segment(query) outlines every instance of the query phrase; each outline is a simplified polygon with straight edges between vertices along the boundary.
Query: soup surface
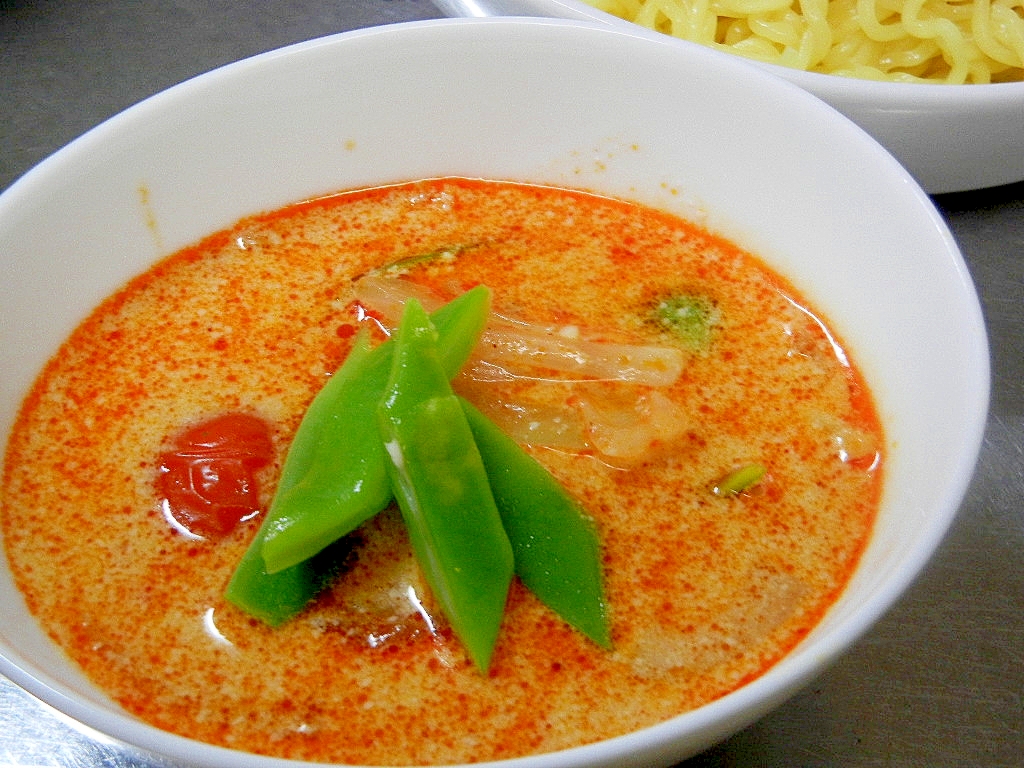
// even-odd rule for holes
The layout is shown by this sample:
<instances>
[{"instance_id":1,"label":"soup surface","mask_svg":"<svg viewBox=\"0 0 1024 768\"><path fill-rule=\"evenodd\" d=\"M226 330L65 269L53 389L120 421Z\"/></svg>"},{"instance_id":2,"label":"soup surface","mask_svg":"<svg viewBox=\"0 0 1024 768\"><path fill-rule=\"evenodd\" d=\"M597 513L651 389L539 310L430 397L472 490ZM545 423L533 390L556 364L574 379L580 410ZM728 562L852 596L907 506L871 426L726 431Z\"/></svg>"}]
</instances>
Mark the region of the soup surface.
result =
<instances>
[{"instance_id":1,"label":"soup surface","mask_svg":"<svg viewBox=\"0 0 1024 768\"><path fill-rule=\"evenodd\" d=\"M96 309L49 362L22 408L5 459L0 513L8 558L31 612L90 677L130 712L161 728L226 747L286 757L365 764L438 763L497 759L576 746L654 724L722 696L765 672L810 631L842 590L870 535L880 490L883 437L870 397L839 341L786 281L748 253L680 219L636 205L567 190L443 178L341 194L250 218L158 263ZM259 524L259 512L215 532L191 531L167 512L159 480L161 458L189 426L226 414L254 416L269 427L269 455L251 465L258 510L267 509L286 450L308 403L345 357L358 324L386 325L385 314L357 297L353 278L401 261L401 278L446 299L482 282L492 289L494 311L552 329L562 337L683 349L683 373L669 384L566 380L566 374L538 369L528 376L490 375L471 364L454 386L516 435L592 515L600 535L614 648L603 650L573 630L514 581L491 668L483 675L472 665L424 586L399 513L387 509L350 536L351 551L334 583L296 619L273 629L224 601L224 588ZM663 310L679 296L699 297L706 311L701 334L680 337L666 324ZM734 495L714 492L736 468L763 467L761 480Z\"/></svg>"}]
</instances>

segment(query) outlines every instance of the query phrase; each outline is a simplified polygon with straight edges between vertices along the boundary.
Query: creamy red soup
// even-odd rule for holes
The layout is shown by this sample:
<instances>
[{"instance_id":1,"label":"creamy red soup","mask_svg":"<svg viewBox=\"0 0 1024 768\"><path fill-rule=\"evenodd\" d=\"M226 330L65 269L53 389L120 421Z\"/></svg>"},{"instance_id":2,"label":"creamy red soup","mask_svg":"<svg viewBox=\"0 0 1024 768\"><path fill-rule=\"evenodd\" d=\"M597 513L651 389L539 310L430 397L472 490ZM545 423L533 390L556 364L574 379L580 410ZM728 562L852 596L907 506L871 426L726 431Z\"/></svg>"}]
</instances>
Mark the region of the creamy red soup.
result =
<instances>
[{"instance_id":1,"label":"creamy red soup","mask_svg":"<svg viewBox=\"0 0 1024 768\"><path fill-rule=\"evenodd\" d=\"M269 755L357 764L420 764L501 759L577 746L649 726L717 699L763 674L811 631L844 588L871 534L880 492L883 437L874 406L848 350L788 281L748 253L686 221L639 205L565 189L443 178L340 194L246 219L162 261L97 307L47 364L24 404L6 451L2 490L2 526L9 564L32 614L91 679L129 712L160 728L209 743ZM224 601L225 587L268 507L287 448L309 402L346 357L358 326L369 323L380 340L391 311L362 296L367 277L446 300L480 283L493 289L493 311L576 343L644 345L674 350L682 371L669 382L611 381L546 369L511 374L501 365L472 360L453 385L518 439L581 504L598 528L612 638L610 651L586 640L514 580L489 671L476 669L432 601L396 509L386 509L348 537L343 567L328 588L297 617L274 629ZM224 470L219 522L207 526L174 511L166 470L210 422L235 462ZM687 336L673 325L678 296L698 299L700 328ZM753 468L754 481L723 493L723 478Z\"/></svg>"}]
</instances>

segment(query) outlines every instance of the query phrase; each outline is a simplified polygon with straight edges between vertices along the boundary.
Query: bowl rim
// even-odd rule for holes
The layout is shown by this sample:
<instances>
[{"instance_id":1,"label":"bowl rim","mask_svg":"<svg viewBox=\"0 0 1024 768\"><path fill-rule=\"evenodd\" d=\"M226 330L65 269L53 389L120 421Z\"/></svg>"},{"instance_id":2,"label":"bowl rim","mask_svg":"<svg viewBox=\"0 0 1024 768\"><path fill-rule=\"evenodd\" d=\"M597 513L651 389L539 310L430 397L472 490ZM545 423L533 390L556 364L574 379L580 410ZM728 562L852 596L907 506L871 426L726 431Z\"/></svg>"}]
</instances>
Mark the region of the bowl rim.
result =
<instances>
[{"instance_id":1,"label":"bowl rim","mask_svg":"<svg viewBox=\"0 0 1024 768\"><path fill-rule=\"evenodd\" d=\"M485 768L510 764L540 768L570 765L627 765L640 747L649 755L652 745L667 750L678 736L681 720L694 729L706 729L744 713L744 721L752 721L776 706L779 698L770 692L784 690L783 699L833 662L884 614L917 576L938 545L957 512L973 473L983 432L988 399L987 386L974 406L982 415L975 434L965 436L965 445L978 447L964 450L961 472L948 491L950 503L944 514L932 519L928 536L918 540L899 578L891 578L857 611L858 621L846 620L832 635L833 640L814 659L790 654L756 679L717 700L640 731L557 752L493 762L475 763ZM32 662L3 648L0 636L0 671L23 689L87 726L149 752L216 766L235 766L240 754L262 766L320 766L324 764L260 756L195 741L151 726L124 712L98 713L92 705L68 694L62 681ZM171 96L178 97L211 77L230 76L251 65L301 52L313 46L344 44L346 40L400 32L402 28L428 28L481 24L550 25L606 31L608 26L590 21L507 17L500 19L429 19L354 30L298 43L233 62L173 86L113 116L51 155L15 182L0 197L0 214L5 200L20 195L22 190L56 173L92 140L99 140L104 130L111 130ZM944 235L954 253L960 253L947 229ZM720 727L722 737L737 730L734 726ZM977 375L987 384L990 374L987 367ZM644 37L633 29L629 30L629 37ZM935 213L935 226L945 226ZM984 330L979 307L977 321ZM740 59L736 66L751 68ZM780 82L778 87L797 87ZM654 34L663 42L666 36ZM566 753L575 758L567 762ZM916 193L926 200L922 190Z\"/></svg>"}]
</instances>

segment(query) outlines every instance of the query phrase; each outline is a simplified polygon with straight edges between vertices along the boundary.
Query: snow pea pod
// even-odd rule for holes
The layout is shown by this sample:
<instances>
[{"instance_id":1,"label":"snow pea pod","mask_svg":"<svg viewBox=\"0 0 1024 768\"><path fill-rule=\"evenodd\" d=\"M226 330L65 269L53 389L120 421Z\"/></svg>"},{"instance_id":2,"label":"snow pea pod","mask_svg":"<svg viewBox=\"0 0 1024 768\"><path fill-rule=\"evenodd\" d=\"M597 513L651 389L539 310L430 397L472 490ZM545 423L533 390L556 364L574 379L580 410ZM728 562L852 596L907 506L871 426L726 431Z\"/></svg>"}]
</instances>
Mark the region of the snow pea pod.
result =
<instances>
[{"instance_id":1,"label":"snow pea pod","mask_svg":"<svg viewBox=\"0 0 1024 768\"><path fill-rule=\"evenodd\" d=\"M299 613L329 581L329 574L337 569L326 548L386 506L391 498L384 451L376 424L376 409L390 373L394 344L390 340L372 350L365 336L360 336L344 363L315 398L300 424L285 461L276 495L268 514L234 573L225 594L227 601L275 627ZM490 307L490 290L480 285L437 310L432 316L441 337L440 360L446 373L454 376L476 344ZM314 557L323 550L324 557Z\"/></svg>"},{"instance_id":2,"label":"snow pea pod","mask_svg":"<svg viewBox=\"0 0 1024 768\"><path fill-rule=\"evenodd\" d=\"M268 573L275 573L307 559L327 545L354 530L388 504L392 496L385 468L385 457L379 438L375 412L391 370L394 343L390 340L365 354L353 349L357 357L352 366L346 361L314 400L294 437L263 532L261 551ZM490 304L490 290L479 285L436 311L434 321L444 343L439 347L440 363L449 378L459 371L476 343L485 324Z\"/></svg>"},{"instance_id":3,"label":"snow pea pod","mask_svg":"<svg viewBox=\"0 0 1024 768\"><path fill-rule=\"evenodd\" d=\"M273 574L267 574L258 546L250 546L236 567L225 593L226 600L250 615L273 627L283 624L297 615L332 581L350 551L350 542L343 537L312 557L296 565Z\"/></svg>"},{"instance_id":4,"label":"snow pea pod","mask_svg":"<svg viewBox=\"0 0 1024 768\"><path fill-rule=\"evenodd\" d=\"M593 521L549 472L510 437L465 399L460 400L487 471L491 488L514 553L516 575L539 599L572 626L603 648L611 648L610 629L603 589L603 573L599 541Z\"/></svg>"},{"instance_id":5,"label":"snow pea pod","mask_svg":"<svg viewBox=\"0 0 1024 768\"><path fill-rule=\"evenodd\" d=\"M313 401L300 427L299 433L306 427L307 437L300 439L298 432L289 451L279 483L277 495L267 516L234 572L225 593L228 601L271 626L282 624L300 612L329 581L334 568L328 556L313 559L315 555L340 536L315 547L308 557L272 573L267 570L262 551L267 535L282 514L276 505L283 489L296 484L317 460L323 461L326 452L310 432L312 425L331 420L331 406L337 398L333 396L335 390L345 391L352 381L359 381L372 362L372 352L367 334L361 332L343 364ZM379 503L382 508L389 499L389 487L382 473L383 485L371 482L360 502L359 516L367 506ZM372 466L357 455L357 465L348 467L353 476L359 473L373 475ZM373 496L368 503L364 499Z\"/></svg>"},{"instance_id":6,"label":"snow pea pod","mask_svg":"<svg viewBox=\"0 0 1024 768\"><path fill-rule=\"evenodd\" d=\"M414 299L407 302L398 331L391 375L378 410L380 431L388 456L388 473L416 555L433 594L478 669L486 673L497 640L513 573L513 552L492 495L487 474L462 407L439 360L438 335L420 304Z\"/></svg>"}]
</instances>

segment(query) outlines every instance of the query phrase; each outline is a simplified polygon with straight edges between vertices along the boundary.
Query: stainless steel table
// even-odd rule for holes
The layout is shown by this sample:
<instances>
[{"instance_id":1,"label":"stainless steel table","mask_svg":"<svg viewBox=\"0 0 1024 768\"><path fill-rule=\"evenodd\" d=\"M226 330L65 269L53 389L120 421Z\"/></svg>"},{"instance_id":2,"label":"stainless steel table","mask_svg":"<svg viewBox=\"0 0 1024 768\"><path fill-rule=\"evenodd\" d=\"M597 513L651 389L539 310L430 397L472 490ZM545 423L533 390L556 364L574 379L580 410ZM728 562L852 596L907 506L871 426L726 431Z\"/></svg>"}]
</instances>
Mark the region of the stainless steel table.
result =
<instances>
[{"instance_id":1,"label":"stainless steel table","mask_svg":"<svg viewBox=\"0 0 1024 768\"><path fill-rule=\"evenodd\" d=\"M992 406L980 465L962 510L940 552L908 594L857 646L821 679L774 713L710 751L685 763L686 767L841 766L848 768L890 766L986 768L1024 766L1024 287L1024 187L1023 183L984 191L940 196L935 200L952 227L979 287L991 336L994 377ZM36 0L0 0L0 190L7 187L38 161L109 116L158 91L216 66L304 39L375 24L436 17L440 14L428 0L279 0L273 3L248 0ZM0 766L157 766L161 763L72 724L0 677Z\"/></svg>"}]
</instances>

